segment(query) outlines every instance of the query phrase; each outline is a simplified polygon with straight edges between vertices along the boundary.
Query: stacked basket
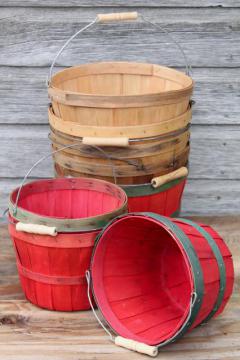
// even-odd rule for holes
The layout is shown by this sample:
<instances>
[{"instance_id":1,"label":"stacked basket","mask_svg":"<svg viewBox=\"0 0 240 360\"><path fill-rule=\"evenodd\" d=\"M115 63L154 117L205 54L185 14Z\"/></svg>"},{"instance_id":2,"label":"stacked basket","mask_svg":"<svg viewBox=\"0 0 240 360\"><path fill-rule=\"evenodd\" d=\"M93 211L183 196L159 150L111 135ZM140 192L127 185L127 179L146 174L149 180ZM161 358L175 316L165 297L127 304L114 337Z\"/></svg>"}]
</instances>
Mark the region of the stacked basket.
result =
<instances>
[{"instance_id":1,"label":"stacked basket","mask_svg":"<svg viewBox=\"0 0 240 360\"><path fill-rule=\"evenodd\" d=\"M164 215L173 215L179 210L181 197L185 183L189 152L189 125L191 118L191 104L190 99L193 89L193 82L191 78L183 73L163 66L141 63L113 62L86 64L69 68L59 72L52 76L53 69L56 61L61 52L70 41L67 41L56 57L51 67L49 85L49 95L52 103L49 109L49 119L51 130L50 138L52 142L53 150L57 150L64 146L79 143L79 148L67 148L62 152L54 153L55 171L57 176L75 176L92 177L117 183L122 186L129 196L129 205L130 211L154 211ZM101 22L118 19L118 18L100 15L97 20ZM136 16L126 15L126 18L136 18Z\"/></svg>"}]
</instances>

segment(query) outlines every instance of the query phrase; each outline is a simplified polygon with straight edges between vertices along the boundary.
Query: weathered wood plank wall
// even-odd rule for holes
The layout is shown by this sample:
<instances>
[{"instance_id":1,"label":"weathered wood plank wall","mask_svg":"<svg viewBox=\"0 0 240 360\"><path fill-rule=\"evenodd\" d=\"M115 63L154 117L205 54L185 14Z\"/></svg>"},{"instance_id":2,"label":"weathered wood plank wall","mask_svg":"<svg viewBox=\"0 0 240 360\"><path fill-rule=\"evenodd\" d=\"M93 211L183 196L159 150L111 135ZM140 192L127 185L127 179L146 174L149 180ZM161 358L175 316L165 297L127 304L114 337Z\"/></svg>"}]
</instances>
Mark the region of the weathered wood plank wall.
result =
<instances>
[{"instance_id":1,"label":"weathered wood plank wall","mask_svg":"<svg viewBox=\"0 0 240 360\"><path fill-rule=\"evenodd\" d=\"M0 210L6 208L8 192L17 185L33 162L50 150L48 139L46 78L51 60L64 41L79 28L83 26L101 12L136 10L168 29L182 45L192 65L196 87L194 98L196 102L193 115L190 178L186 189L183 210L184 214L213 214L240 213L240 146L240 1L226 0L201 0L197 2L186 0L151 1L135 0L130 1L38 0L6 0L0 3L0 94L1 105L0 118L0 189L1 193ZM99 25L72 43L58 61L58 68L84 62L117 59L147 61L182 68L184 63L174 46L165 35L138 23L130 25ZM51 175L51 160L34 171L33 177L46 177Z\"/></svg>"}]
</instances>

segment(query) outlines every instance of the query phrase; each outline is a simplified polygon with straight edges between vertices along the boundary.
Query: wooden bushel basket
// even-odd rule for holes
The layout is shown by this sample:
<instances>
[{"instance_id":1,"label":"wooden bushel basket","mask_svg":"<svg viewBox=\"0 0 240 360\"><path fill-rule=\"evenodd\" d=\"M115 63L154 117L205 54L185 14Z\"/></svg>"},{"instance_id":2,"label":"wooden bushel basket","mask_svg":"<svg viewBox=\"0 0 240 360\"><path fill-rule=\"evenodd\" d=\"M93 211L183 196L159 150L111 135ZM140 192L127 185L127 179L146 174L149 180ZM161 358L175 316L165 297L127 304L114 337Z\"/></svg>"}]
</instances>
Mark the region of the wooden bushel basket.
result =
<instances>
[{"instance_id":1,"label":"wooden bushel basket","mask_svg":"<svg viewBox=\"0 0 240 360\"><path fill-rule=\"evenodd\" d=\"M85 276L85 272L89 267L93 247L96 236L107 223L116 216L127 212L127 197L123 190L116 185L95 179L78 178L72 179L57 179L41 180L22 185L11 193L9 207L9 230L15 249L18 270L23 290L27 299L35 305L52 310L69 311L89 309L89 304L87 298L87 286Z\"/></svg>"},{"instance_id":2,"label":"wooden bushel basket","mask_svg":"<svg viewBox=\"0 0 240 360\"><path fill-rule=\"evenodd\" d=\"M52 105L49 109L49 120L51 128L51 142L54 150L78 141L83 144L95 146L80 152L75 148L68 148L63 152L54 154L55 170L57 176L80 176L97 178L113 182L112 172L109 161L115 169L115 175L120 185L129 185L149 183L153 177L164 175L183 166L187 166L189 153L189 125L192 113L190 99L193 89L193 82L189 75L189 66L181 46L173 40L166 30L152 23L140 15L143 21L166 33L179 49L185 61L186 67L186 74L166 67L150 64L119 62L96 63L77 66L68 68L53 75L53 70L57 60L62 52L75 37L96 23L112 21L137 20L138 13L122 13L124 14L98 15L95 20L85 27L76 32L63 46L57 54L51 66L49 75L48 90ZM96 146L103 149L107 156L101 156Z\"/></svg>"},{"instance_id":3,"label":"wooden bushel basket","mask_svg":"<svg viewBox=\"0 0 240 360\"><path fill-rule=\"evenodd\" d=\"M86 126L102 126L109 127L146 125L152 123L158 123L178 116L186 112L188 107L193 88L193 83L191 78L184 74L178 71L158 65L121 62L110 62L106 63L101 63L82 65L64 70L58 73L51 78L49 89L49 94L55 115L61 118L63 121L72 122Z\"/></svg>"},{"instance_id":4,"label":"wooden bushel basket","mask_svg":"<svg viewBox=\"0 0 240 360\"><path fill-rule=\"evenodd\" d=\"M54 114L61 119L61 130L69 128L69 123L73 130L72 134L77 133L81 136L87 136L80 132L85 131L91 134L94 126L97 133L102 137L112 136L120 127L131 126L140 126L160 123L181 115L187 111L193 89L193 81L189 75L189 66L185 55L181 47L166 30L139 15L144 22L166 33L170 39L179 49L186 65L186 73L162 66L144 63L124 62L107 62L87 64L76 66L60 71L53 75L53 70L57 60L62 52L76 36L90 28L93 24L112 21L135 20L139 17L137 13L124 13L123 16L98 15L95 20L75 33L63 46L55 57L50 69L48 85L48 93L51 100ZM114 136L122 136L121 132Z\"/></svg>"},{"instance_id":5,"label":"wooden bushel basket","mask_svg":"<svg viewBox=\"0 0 240 360\"><path fill-rule=\"evenodd\" d=\"M171 219L151 213L129 213L113 220L98 236L93 253L90 270L87 274L88 283L93 292L95 301L108 326L107 328L93 309L96 318L111 338L117 345L153 356L157 355L159 348L180 338L188 331L218 315L223 311L232 293L234 277L232 256L222 238L209 226L197 224L189 220L181 219Z\"/></svg>"}]
</instances>

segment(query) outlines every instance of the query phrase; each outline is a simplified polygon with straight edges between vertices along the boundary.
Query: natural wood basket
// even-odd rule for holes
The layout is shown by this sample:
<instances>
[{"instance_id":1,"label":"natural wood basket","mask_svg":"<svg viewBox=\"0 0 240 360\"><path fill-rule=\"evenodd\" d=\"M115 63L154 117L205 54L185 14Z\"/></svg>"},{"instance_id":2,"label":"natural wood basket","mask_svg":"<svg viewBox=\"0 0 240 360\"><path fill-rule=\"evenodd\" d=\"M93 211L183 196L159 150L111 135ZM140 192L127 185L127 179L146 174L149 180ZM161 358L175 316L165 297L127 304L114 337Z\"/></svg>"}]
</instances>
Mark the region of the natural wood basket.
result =
<instances>
[{"instance_id":1,"label":"natural wood basket","mask_svg":"<svg viewBox=\"0 0 240 360\"><path fill-rule=\"evenodd\" d=\"M53 110L55 115L65 121L72 122L85 126L108 126L112 127L157 124L181 115L187 111L190 99L193 89L193 81L190 77L179 71L169 68L157 65L143 63L117 62L103 62L82 65L73 67L57 72L50 80L48 91L52 104Z\"/></svg>"},{"instance_id":2,"label":"natural wood basket","mask_svg":"<svg viewBox=\"0 0 240 360\"><path fill-rule=\"evenodd\" d=\"M53 150L57 151L63 146L69 146L74 143L73 148L67 148L60 153L54 153L55 169L57 176L78 176L95 177L112 181L116 180L120 184L139 184L148 183L156 176L167 174L187 164L189 151L189 133L188 126L191 119L191 109L190 100L193 89L193 79L189 76L190 67L186 56L181 46L164 28L151 22L143 16L133 12L134 13L98 14L95 19L72 35L63 45L54 58L50 68L48 80L48 93L53 105L49 108L49 120L51 128L51 137ZM179 51L183 57L186 68L186 74L170 68L152 64L132 62L103 62L79 65L60 71L53 75L53 71L59 57L73 39L97 23L106 23L110 21L134 21L139 18L156 29L164 32ZM74 146L79 143L80 149Z\"/></svg>"},{"instance_id":3,"label":"natural wood basket","mask_svg":"<svg viewBox=\"0 0 240 360\"><path fill-rule=\"evenodd\" d=\"M50 136L52 143L53 150L57 150L64 146L70 145L79 141L79 148L69 148L54 155L55 169L57 176L80 176L95 177L114 182L113 171L117 179L117 184L139 184L151 181L153 177L165 174L186 165L188 161L190 132L187 127L178 132L169 134L170 135L152 139L140 139L139 141L131 143L126 147L100 147L104 152L99 151L99 149L86 145L82 145L79 138L64 134L52 128Z\"/></svg>"}]
</instances>

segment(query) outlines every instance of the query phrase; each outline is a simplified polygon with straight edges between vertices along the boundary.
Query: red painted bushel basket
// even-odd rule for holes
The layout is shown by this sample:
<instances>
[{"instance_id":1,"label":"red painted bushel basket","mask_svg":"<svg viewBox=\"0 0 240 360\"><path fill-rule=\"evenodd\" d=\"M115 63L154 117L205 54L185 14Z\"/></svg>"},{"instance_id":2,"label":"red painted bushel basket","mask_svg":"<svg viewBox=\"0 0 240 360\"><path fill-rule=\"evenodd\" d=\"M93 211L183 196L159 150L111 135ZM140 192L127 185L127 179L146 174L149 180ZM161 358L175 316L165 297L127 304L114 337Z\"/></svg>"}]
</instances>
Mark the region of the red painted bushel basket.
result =
<instances>
[{"instance_id":1,"label":"red painted bushel basket","mask_svg":"<svg viewBox=\"0 0 240 360\"><path fill-rule=\"evenodd\" d=\"M131 213L116 218L101 232L97 239L91 263L91 285L95 300L104 318L117 337L112 336L116 344L134 350L154 356L158 353L158 348L181 337L186 332L220 314L224 309L232 293L234 278L232 256L222 238L209 226L197 224L189 220L179 219L172 219L150 213Z\"/></svg>"},{"instance_id":2,"label":"red painted bushel basket","mask_svg":"<svg viewBox=\"0 0 240 360\"><path fill-rule=\"evenodd\" d=\"M85 272L89 267L95 239L100 230L113 218L127 211L127 197L123 190L117 186L101 180L81 178L66 178L35 181L27 184L13 191L10 197L9 212L10 223L9 230L16 252L17 266L23 290L28 300L38 306L52 310L68 311L89 309L89 303L87 297L87 287Z\"/></svg>"},{"instance_id":3,"label":"red painted bushel basket","mask_svg":"<svg viewBox=\"0 0 240 360\"><path fill-rule=\"evenodd\" d=\"M135 185L122 186L128 196L128 206L129 212L154 212L154 213L166 216L177 217L180 212L182 195L185 187L187 174L188 172L187 168L183 167L175 171L166 175L160 176L158 179L158 187L152 187L155 181L154 178L151 184Z\"/></svg>"}]
</instances>

